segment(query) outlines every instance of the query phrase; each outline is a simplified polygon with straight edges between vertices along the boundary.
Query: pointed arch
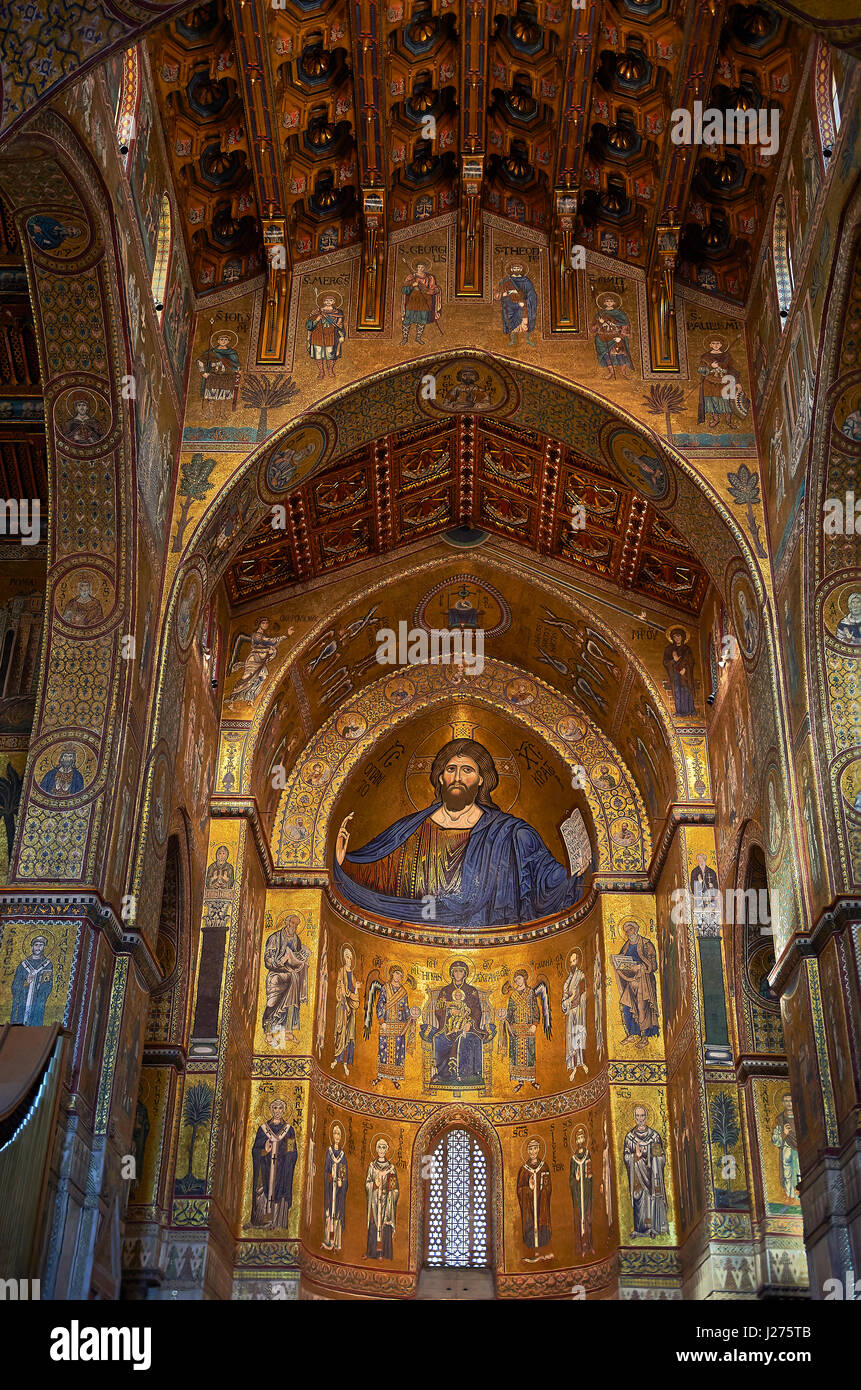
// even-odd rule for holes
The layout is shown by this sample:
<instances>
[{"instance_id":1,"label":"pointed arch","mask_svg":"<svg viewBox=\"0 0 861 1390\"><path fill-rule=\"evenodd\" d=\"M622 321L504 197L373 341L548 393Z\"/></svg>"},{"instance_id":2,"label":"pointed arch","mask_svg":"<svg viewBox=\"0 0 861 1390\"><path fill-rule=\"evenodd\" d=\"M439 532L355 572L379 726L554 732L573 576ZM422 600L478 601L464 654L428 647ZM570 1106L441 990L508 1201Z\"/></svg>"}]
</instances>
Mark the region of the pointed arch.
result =
<instances>
[{"instance_id":1,"label":"pointed arch","mask_svg":"<svg viewBox=\"0 0 861 1390\"><path fill-rule=\"evenodd\" d=\"M772 244L777 294L782 329L788 316L794 289L794 272L788 236L788 221L785 201L782 195L778 197L775 208Z\"/></svg>"},{"instance_id":2,"label":"pointed arch","mask_svg":"<svg viewBox=\"0 0 861 1390\"><path fill-rule=\"evenodd\" d=\"M137 45L132 45L122 57L122 71L121 84L115 114L115 129L117 141L124 159L124 166L127 171L130 164L132 149L136 135L137 120L140 102L140 69Z\"/></svg>"},{"instance_id":3,"label":"pointed arch","mask_svg":"<svg viewBox=\"0 0 861 1390\"><path fill-rule=\"evenodd\" d=\"M821 152L826 166L833 155L841 122L841 116L837 83L830 46L821 37L817 42L813 68L814 98Z\"/></svg>"},{"instance_id":4,"label":"pointed arch","mask_svg":"<svg viewBox=\"0 0 861 1390\"><path fill-rule=\"evenodd\" d=\"M172 223L170 201L165 193L162 198L152 279L152 291L155 308L161 321L164 310L172 241Z\"/></svg>"}]
</instances>

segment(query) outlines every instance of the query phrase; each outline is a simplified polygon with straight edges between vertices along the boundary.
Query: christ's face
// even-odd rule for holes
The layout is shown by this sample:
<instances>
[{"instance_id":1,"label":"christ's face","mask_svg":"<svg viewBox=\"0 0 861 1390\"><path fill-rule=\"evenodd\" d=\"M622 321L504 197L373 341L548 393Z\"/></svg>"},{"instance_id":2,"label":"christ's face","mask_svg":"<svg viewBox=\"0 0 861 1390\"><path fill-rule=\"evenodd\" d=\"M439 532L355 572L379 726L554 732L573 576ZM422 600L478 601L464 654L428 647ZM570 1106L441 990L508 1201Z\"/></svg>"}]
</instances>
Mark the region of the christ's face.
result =
<instances>
[{"instance_id":1,"label":"christ's face","mask_svg":"<svg viewBox=\"0 0 861 1390\"><path fill-rule=\"evenodd\" d=\"M443 803L447 810L456 811L474 803L482 781L477 765L471 758L464 756L454 756L446 765L442 773L440 790Z\"/></svg>"}]
</instances>

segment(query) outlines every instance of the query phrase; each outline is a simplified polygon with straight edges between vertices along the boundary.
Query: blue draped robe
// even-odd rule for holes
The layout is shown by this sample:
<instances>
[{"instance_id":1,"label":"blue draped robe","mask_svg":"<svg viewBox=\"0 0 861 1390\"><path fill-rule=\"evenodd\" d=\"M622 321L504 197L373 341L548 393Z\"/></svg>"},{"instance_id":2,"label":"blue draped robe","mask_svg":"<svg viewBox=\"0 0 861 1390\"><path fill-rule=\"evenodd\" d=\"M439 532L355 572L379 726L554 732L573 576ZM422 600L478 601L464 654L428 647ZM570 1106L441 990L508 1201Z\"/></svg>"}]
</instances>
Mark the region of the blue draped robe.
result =
<instances>
[{"instance_id":1,"label":"blue draped robe","mask_svg":"<svg viewBox=\"0 0 861 1390\"><path fill-rule=\"evenodd\" d=\"M549 851L538 833L522 820L494 807L482 807L482 816L470 831L458 892L436 896L432 918L422 900L384 894L356 881L335 861L333 879L344 897L362 910L384 917L418 922L429 919L438 924L468 928L519 923L565 912L580 898L584 875L571 876ZM400 819L361 848L347 854L344 863L365 864L380 860L400 848L439 807L438 803Z\"/></svg>"}]
</instances>

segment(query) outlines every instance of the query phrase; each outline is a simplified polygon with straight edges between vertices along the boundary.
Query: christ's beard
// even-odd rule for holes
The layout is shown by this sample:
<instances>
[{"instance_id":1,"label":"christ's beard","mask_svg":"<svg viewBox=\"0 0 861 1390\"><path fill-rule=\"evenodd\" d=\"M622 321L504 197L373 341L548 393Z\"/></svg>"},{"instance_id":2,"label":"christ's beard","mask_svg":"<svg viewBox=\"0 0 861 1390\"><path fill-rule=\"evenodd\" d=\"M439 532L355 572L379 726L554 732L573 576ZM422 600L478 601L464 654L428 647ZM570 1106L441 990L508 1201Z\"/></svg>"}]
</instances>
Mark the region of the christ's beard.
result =
<instances>
[{"instance_id":1,"label":"christ's beard","mask_svg":"<svg viewBox=\"0 0 861 1390\"><path fill-rule=\"evenodd\" d=\"M449 787L443 786L441 792L443 804L448 811L460 811L475 801L476 793L461 785L457 784Z\"/></svg>"}]
</instances>

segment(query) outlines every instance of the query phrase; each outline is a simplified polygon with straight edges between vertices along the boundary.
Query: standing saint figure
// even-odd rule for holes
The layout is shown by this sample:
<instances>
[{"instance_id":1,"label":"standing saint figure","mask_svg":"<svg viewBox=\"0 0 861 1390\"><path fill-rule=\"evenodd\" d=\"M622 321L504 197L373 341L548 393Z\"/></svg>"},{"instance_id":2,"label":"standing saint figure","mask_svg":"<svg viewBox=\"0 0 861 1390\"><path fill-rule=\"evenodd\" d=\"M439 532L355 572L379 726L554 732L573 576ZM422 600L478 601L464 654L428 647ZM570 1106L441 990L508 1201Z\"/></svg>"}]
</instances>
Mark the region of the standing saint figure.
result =
<instances>
[{"instance_id":1,"label":"standing saint figure","mask_svg":"<svg viewBox=\"0 0 861 1390\"><path fill-rule=\"evenodd\" d=\"M627 942L621 953L611 957L617 980L621 1015L626 1031L625 1041L637 1040L642 1046L649 1037L657 1036L659 1030L656 980L657 954L653 943L641 934L638 923L632 919L621 924Z\"/></svg>"},{"instance_id":2,"label":"standing saint figure","mask_svg":"<svg viewBox=\"0 0 861 1390\"><path fill-rule=\"evenodd\" d=\"M698 852L696 865L690 874L690 889L693 900L693 915L697 934L704 936L719 936L721 928L721 909L719 884L716 871L708 865L706 855Z\"/></svg>"},{"instance_id":3,"label":"standing saint figure","mask_svg":"<svg viewBox=\"0 0 861 1390\"><path fill-rule=\"evenodd\" d=\"M413 270L405 277L402 288L402 346L408 342L411 326L415 325L415 343L421 343L427 323L437 323L441 317L442 291L431 270L431 263L419 261Z\"/></svg>"},{"instance_id":4,"label":"standing saint figure","mask_svg":"<svg viewBox=\"0 0 861 1390\"><path fill-rule=\"evenodd\" d=\"M388 1158L389 1141L381 1136L375 1141L374 1150L375 1155L368 1167L365 1183L367 1195L367 1239L366 1258L393 1260L393 1240L396 1229L396 1212L399 1193L398 1175L393 1164Z\"/></svg>"},{"instance_id":5,"label":"standing saint figure","mask_svg":"<svg viewBox=\"0 0 861 1390\"><path fill-rule=\"evenodd\" d=\"M334 1043L335 1057L331 1064L333 1071L338 1062L343 1065L345 1076L349 1076L349 1070L354 1060L356 1023L356 1015L360 1001L359 982L354 972L355 960L353 948L346 943L342 948L342 964L338 972L336 983L336 1003L334 1023Z\"/></svg>"},{"instance_id":6,"label":"standing saint figure","mask_svg":"<svg viewBox=\"0 0 861 1390\"><path fill-rule=\"evenodd\" d=\"M293 1041L300 1021L300 1005L307 1002L308 963L311 952L301 941L299 935L300 919L297 914L285 913L280 920L278 927L266 940L264 952L266 1006L263 1013L261 1024L264 1033L271 1037L278 1030L284 1030L285 1040Z\"/></svg>"},{"instance_id":7,"label":"standing saint figure","mask_svg":"<svg viewBox=\"0 0 861 1390\"><path fill-rule=\"evenodd\" d=\"M569 971L563 986L561 1008L566 1021L565 1039L566 1067L571 1081L575 1080L577 1071L581 1066L587 1075L588 1068L585 1062L586 1028L586 1010L587 992L585 976L581 968L581 952L576 949L571 952L568 963Z\"/></svg>"},{"instance_id":8,"label":"standing saint figure","mask_svg":"<svg viewBox=\"0 0 861 1390\"><path fill-rule=\"evenodd\" d=\"M635 1126L625 1135L623 1159L627 1171L633 1212L632 1236L646 1235L653 1238L669 1231L666 1192L664 1177L665 1157L663 1142L659 1134L647 1124L648 1114L646 1107L638 1104L633 1111Z\"/></svg>"},{"instance_id":9,"label":"standing saint figure","mask_svg":"<svg viewBox=\"0 0 861 1390\"><path fill-rule=\"evenodd\" d=\"M212 891L228 891L233 888L235 879L234 867L229 862L230 851L227 845L219 845L216 850L214 859L207 868L205 878L205 889Z\"/></svg>"},{"instance_id":10,"label":"standing saint figure","mask_svg":"<svg viewBox=\"0 0 861 1390\"><path fill-rule=\"evenodd\" d=\"M726 340L716 337L709 341L708 351L701 353L698 371L700 379L698 410L698 424L704 424L713 429L719 428L722 423L734 427L736 417L746 418L750 409L750 400L742 389L738 377L738 370L729 352Z\"/></svg>"},{"instance_id":11,"label":"standing saint figure","mask_svg":"<svg viewBox=\"0 0 861 1390\"><path fill-rule=\"evenodd\" d=\"M501 301L503 331L508 337L510 343L515 344L517 334L525 334L526 343L534 346L533 333L536 320L538 301L536 288L520 262L508 266L505 277L499 284L493 298Z\"/></svg>"},{"instance_id":12,"label":"standing saint figure","mask_svg":"<svg viewBox=\"0 0 861 1390\"><path fill-rule=\"evenodd\" d=\"M779 1151L782 1186L787 1200L796 1205L799 1201L797 1187L801 1175L792 1098L791 1093L787 1092L781 1097L784 1109L777 1115L771 1137L771 1142Z\"/></svg>"},{"instance_id":13,"label":"standing saint figure","mask_svg":"<svg viewBox=\"0 0 861 1390\"><path fill-rule=\"evenodd\" d=\"M518 1172L517 1183L517 1195L521 1213L523 1243L531 1253L523 1257L526 1264L554 1258L548 1248L552 1234L550 1213L551 1179L550 1169L541 1156L541 1141L533 1137L526 1143L526 1159Z\"/></svg>"},{"instance_id":14,"label":"standing saint figure","mask_svg":"<svg viewBox=\"0 0 861 1390\"><path fill-rule=\"evenodd\" d=\"M536 1038L539 1021L543 1023L544 1033L548 1039L552 1036L549 987L545 978L540 976L534 986L530 986L528 971L520 968L514 972L511 988L503 984L503 996L508 995L507 1007L499 1012L502 1024L499 1047L502 1052L507 1038L510 1078L517 1093L526 1081L535 1089L540 1089L536 1076Z\"/></svg>"},{"instance_id":15,"label":"standing saint figure","mask_svg":"<svg viewBox=\"0 0 861 1390\"><path fill-rule=\"evenodd\" d=\"M673 696L676 716L687 716L696 714L693 653L687 641L684 628L672 628L668 634L670 641L664 649L663 662Z\"/></svg>"},{"instance_id":16,"label":"standing saint figure","mask_svg":"<svg viewBox=\"0 0 861 1390\"><path fill-rule=\"evenodd\" d=\"M598 364L606 370L606 379L615 379L618 372L625 380L633 376L633 365L628 342L631 332L630 318L621 305L621 297L612 293L604 293L596 297L597 313L589 328L589 332L593 334Z\"/></svg>"},{"instance_id":17,"label":"standing saint figure","mask_svg":"<svg viewBox=\"0 0 861 1390\"><path fill-rule=\"evenodd\" d=\"M211 337L209 351L201 358L197 359L197 367L201 376L200 397L208 413L212 411L213 403L224 404L230 400L235 410L240 378L240 360L236 348L238 341L237 335L231 330L215 332Z\"/></svg>"},{"instance_id":18,"label":"standing saint figure","mask_svg":"<svg viewBox=\"0 0 861 1390\"><path fill-rule=\"evenodd\" d=\"M259 1125L252 1149L253 1178L252 1214L249 1226L287 1229L292 1198L294 1169L297 1161L297 1147L295 1131L286 1119L287 1104L284 1100L277 1098L270 1103L271 1120Z\"/></svg>"},{"instance_id":19,"label":"standing saint figure","mask_svg":"<svg viewBox=\"0 0 861 1390\"><path fill-rule=\"evenodd\" d=\"M334 1123L331 1132L331 1143L326 1151L324 1166L324 1226L322 1248L336 1250L341 1249L346 1213L346 1196L348 1185L348 1171L347 1156L343 1146L343 1131L340 1124Z\"/></svg>"},{"instance_id":20,"label":"standing saint figure","mask_svg":"<svg viewBox=\"0 0 861 1390\"><path fill-rule=\"evenodd\" d=\"M47 939L42 936L35 936L30 942L30 953L19 962L14 974L11 987L12 1000L11 1023L33 1026L43 1026L45 1005L53 987L53 964L46 955Z\"/></svg>"},{"instance_id":21,"label":"standing saint figure","mask_svg":"<svg viewBox=\"0 0 861 1390\"><path fill-rule=\"evenodd\" d=\"M592 1230L593 1175L591 1154L588 1144L587 1130L579 1124L572 1133L569 1172L569 1184L572 1198L575 1252L580 1257L593 1252Z\"/></svg>"},{"instance_id":22,"label":"standing saint figure","mask_svg":"<svg viewBox=\"0 0 861 1390\"><path fill-rule=\"evenodd\" d=\"M323 380L327 374L333 379L335 375L335 363L341 356L342 344L346 337L345 316L339 305L339 296L328 294L323 296L316 308L306 321L307 345L309 357L317 363L317 380Z\"/></svg>"},{"instance_id":23,"label":"standing saint figure","mask_svg":"<svg viewBox=\"0 0 861 1390\"><path fill-rule=\"evenodd\" d=\"M243 702L253 703L268 676L270 663L277 653L279 645L293 632L293 626L288 627L287 632L276 636L269 635L270 620L263 616L250 636L246 633L238 633L234 641L232 659L227 672L229 677L239 664L238 652L241 645L246 642L250 643L250 650L244 661L242 676L225 703L231 705Z\"/></svg>"},{"instance_id":24,"label":"standing saint figure","mask_svg":"<svg viewBox=\"0 0 861 1390\"><path fill-rule=\"evenodd\" d=\"M387 984L383 984L376 969L368 973L365 986L364 1035L366 1041L370 1036L374 1013L379 1023L377 1074L371 1085L376 1086L386 1077L397 1090L404 1075L406 1053L414 1049L416 1032L416 1020L421 1010L411 1008L407 991L404 983L405 973L402 966L392 966L389 971ZM415 988L415 982L411 977L410 984Z\"/></svg>"}]
</instances>

